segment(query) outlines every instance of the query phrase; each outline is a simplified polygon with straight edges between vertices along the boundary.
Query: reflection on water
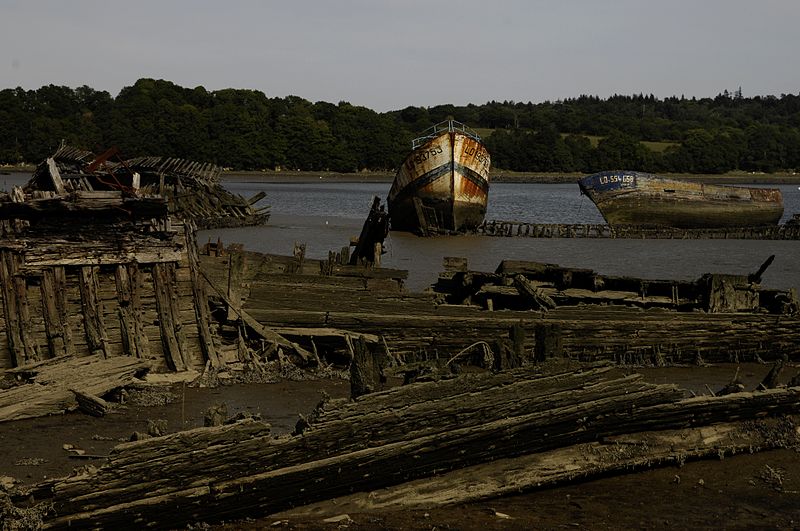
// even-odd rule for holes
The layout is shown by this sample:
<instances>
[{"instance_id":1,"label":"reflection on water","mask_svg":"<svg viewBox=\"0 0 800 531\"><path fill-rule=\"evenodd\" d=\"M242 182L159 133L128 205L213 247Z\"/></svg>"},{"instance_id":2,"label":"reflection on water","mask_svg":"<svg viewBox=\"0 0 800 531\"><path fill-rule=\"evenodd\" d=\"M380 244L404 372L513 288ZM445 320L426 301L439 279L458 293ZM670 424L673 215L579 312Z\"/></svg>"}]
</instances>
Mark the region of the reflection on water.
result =
<instances>
[{"instance_id":1,"label":"reflection on water","mask_svg":"<svg viewBox=\"0 0 800 531\"><path fill-rule=\"evenodd\" d=\"M745 274L756 270L769 255L776 254L776 259L763 277L763 285L777 288L800 287L800 243L792 241L719 240L641 240L508 238L471 236L420 238L407 233L392 232L386 242L387 253L383 258L383 266L409 270L408 288L416 290L422 289L434 282L441 269L442 258L446 256L467 257L472 269L493 271L503 258L548 262L570 267L590 268L604 274L660 278L693 279L706 272ZM272 217L266 227L204 231L199 236L200 242L219 237L226 243L239 242L252 250L289 255L294 242L306 243L308 257L326 258L329 250L338 250L359 233L373 196L385 197L390 183L347 183L293 184L227 183L227 188L247 196L263 189L268 194L264 202L272 206ZM530 184L494 183L491 190L487 218L546 223L599 223L603 220L592 203L577 192L577 186L568 184ZM782 186L787 216L800 211L800 193L795 186Z\"/></svg>"}]
</instances>

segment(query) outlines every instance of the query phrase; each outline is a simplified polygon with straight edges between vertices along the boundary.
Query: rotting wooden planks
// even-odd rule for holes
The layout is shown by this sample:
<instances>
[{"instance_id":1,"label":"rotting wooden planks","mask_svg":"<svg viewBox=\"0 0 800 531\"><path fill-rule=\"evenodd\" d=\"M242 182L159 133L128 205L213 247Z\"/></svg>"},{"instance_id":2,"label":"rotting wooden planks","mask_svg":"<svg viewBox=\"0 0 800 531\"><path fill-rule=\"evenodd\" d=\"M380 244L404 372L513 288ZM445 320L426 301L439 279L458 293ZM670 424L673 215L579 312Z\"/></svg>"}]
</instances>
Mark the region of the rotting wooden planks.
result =
<instances>
[{"instance_id":1,"label":"rotting wooden planks","mask_svg":"<svg viewBox=\"0 0 800 531\"><path fill-rule=\"evenodd\" d=\"M563 450L577 445L610 444L644 440L630 454L641 467L650 456L646 438L631 434L656 430L693 430L693 441L704 435L700 456L733 449L772 447L798 439L795 429L774 430L780 423L759 420L764 429L739 422L732 430L752 428L755 433L730 440L724 439L733 431L699 429L706 426L800 411L797 388L682 401L672 386L645 384L638 377L596 378L590 384L575 375L562 375L551 389L517 370L513 375L488 375L481 391L469 393L454 383L438 400L413 399L420 383L408 387L409 403L399 400L400 392L369 393L353 403L364 412L333 421L311 417L310 428L301 435L271 438L265 425L252 421L216 428L199 429L117 447L103 467L52 483L55 512L45 526L119 525L135 519L139 525L181 526L189 522L264 515L354 491L369 491L494 461ZM665 438L652 454L657 463L671 438ZM503 377L505 385L488 385ZM511 395L525 400L508 400Z\"/></svg>"},{"instance_id":2,"label":"rotting wooden planks","mask_svg":"<svg viewBox=\"0 0 800 531\"><path fill-rule=\"evenodd\" d=\"M26 383L0 391L0 422L62 413L73 409L78 406L73 389L92 396L100 396L116 388L125 386L135 381L135 375L149 367L148 361L130 357L114 357L106 359L100 353L96 355L76 358L69 356L49 360L8 370L6 374L19 375L25 379Z\"/></svg>"},{"instance_id":3,"label":"rotting wooden planks","mask_svg":"<svg viewBox=\"0 0 800 531\"><path fill-rule=\"evenodd\" d=\"M681 466L685 461L704 458L731 458L737 454L782 447L781 439L768 436L783 432L789 441L799 439L788 419L760 419L747 426L734 422L684 429L646 432L608 437L600 441L579 444L538 453L484 463L385 488L361 492L291 509L272 515L275 520L297 517L321 518L348 513L432 508L480 501L561 484L660 467Z\"/></svg>"}]
</instances>

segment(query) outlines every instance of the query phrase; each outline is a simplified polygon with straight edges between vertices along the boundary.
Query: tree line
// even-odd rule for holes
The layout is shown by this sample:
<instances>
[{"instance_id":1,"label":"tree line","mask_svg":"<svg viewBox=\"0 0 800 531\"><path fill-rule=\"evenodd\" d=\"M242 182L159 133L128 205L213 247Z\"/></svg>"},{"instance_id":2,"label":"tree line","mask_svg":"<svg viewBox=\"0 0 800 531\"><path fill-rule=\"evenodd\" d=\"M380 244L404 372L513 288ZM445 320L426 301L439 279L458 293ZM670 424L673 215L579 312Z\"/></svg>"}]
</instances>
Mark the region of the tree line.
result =
<instances>
[{"instance_id":1,"label":"tree line","mask_svg":"<svg viewBox=\"0 0 800 531\"><path fill-rule=\"evenodd\" d=\"M651 95L582 96L553 102L533 103L491 101L481 105L416 107L382 113L348 103L311 102L295 96L272 98L257 90L233 89L209 91L201 87L185 88L165 80L141 79L115 96L85 86L74 88L50 85L34 90L0 89L0 164L36 162L50 155L61 142L99 152L116 145L125 156L161 155L208 161L236 170L274 169L348 172L366 170L394 170L408 152L412 138L435 123L452 117L480 131L492 156L494 168L526 172L591 172L620 168L653 172L722 173L734 170L765 172L800 170L800 95L742 97L741 90L701 99L680 97L658 99Z\"/></svg>"}]
</instances>

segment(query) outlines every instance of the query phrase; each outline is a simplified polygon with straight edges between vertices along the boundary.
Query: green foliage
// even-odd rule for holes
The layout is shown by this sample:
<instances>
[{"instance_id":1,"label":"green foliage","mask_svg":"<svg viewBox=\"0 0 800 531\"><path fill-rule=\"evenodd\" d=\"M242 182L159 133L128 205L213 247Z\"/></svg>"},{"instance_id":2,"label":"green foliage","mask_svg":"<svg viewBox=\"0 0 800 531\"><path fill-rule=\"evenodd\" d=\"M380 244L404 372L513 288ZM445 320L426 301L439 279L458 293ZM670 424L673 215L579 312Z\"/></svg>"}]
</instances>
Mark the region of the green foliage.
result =
<instances>
[{"instance_id":1,"label":"green foliage","mask_svg":"<svg viewBox=\"0 0 800 531\"><path fill-rule=\"evenodd\" d=\"M414 136L437 122L453 117L480 131L492 155L494 167L516 171L587 172L618 168L660 172L719 173L736 170L769 172L800 169L800 95L742 97L740 91L697 100L673 97L660 100L651 95L615 95L606 99L590 96L537 104L494 100L483 105L416 107L382 113L348 103L310 102L299 97L271 98L258 91L232 88L210 92L202 87L184 88L165 80L141 79L114 97L86 86L74 89L51 85L28 91L19 88L0 90L0 163L36 162L48 156L63 141L98 152L115 144L126 157L155 154L211 161L230 169L284 169L344 171L393 170L403 159Z\"/></svg>"}]
</instances>

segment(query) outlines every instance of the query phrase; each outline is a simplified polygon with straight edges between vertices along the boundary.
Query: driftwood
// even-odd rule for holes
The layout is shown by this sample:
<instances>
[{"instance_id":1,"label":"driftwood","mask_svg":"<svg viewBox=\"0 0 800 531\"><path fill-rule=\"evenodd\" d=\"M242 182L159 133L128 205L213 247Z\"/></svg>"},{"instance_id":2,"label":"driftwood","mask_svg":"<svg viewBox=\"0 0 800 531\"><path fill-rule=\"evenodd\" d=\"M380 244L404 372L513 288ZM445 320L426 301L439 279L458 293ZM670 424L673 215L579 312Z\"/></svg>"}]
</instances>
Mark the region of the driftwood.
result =
<instances>
[{"instance_id":1,"label":"driftwood","mask_svg":"<svg viewBox=\"0 0 800 531\"><path fill-rule=\"evenodd\" d=\"M9 376L22 378L25 383L0 391L0 422L62 413L77 408L80 401L76 397L76 393L86 397L84 403L95 400L88 397L99 397L116 388L123 387L135 382L137 373L142 373L150 366L145 360L129 357L115 357L104 359L101 354L82 358L61 358L8 370L0 373ZM95 401L95 406L85 406L93 410L100 411L100 403Z\"/></svg>"},{"instance_id":2,"label":"driftwood","mask_svg":"<svg viewBox=\"0 0 800 531\"><path fill-rule=\"evenodd\" d=\"M652 457L646 446L624 436L652 430L686 430L714 424L760 418L775 414L798 413L800 389L780 389L718 397L681 398L682 392L674 386L649 384L637 376L615 377L605 368L543 376L529 368L493 375L469 375L455 380L416 384L362 396L353 402L326 402L310 416L302 434L272 438L266 425L252 420L214 428L202 428L118 446L103 466L51 484L55 512L45 526L115 526L136 520L137 524L176 527L190 522L269 514L354 491L369 491L502 459L539 455L570 447L618 441L623 450L632 446L631 456L639 466L663 460L668 439L656 440ZM793 428L782 432L762 430L762 439L732 439L736 449L756 442L754 449L792 442ZM706 455L732 448L730 440L710 438L696 455Z\"/></svg>"}]
</instances>

